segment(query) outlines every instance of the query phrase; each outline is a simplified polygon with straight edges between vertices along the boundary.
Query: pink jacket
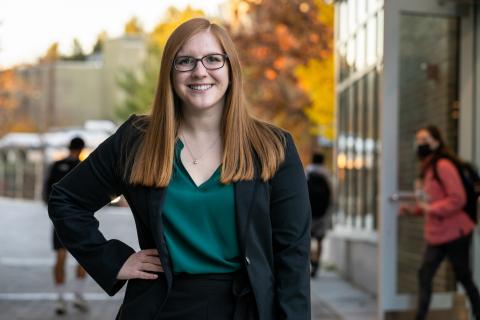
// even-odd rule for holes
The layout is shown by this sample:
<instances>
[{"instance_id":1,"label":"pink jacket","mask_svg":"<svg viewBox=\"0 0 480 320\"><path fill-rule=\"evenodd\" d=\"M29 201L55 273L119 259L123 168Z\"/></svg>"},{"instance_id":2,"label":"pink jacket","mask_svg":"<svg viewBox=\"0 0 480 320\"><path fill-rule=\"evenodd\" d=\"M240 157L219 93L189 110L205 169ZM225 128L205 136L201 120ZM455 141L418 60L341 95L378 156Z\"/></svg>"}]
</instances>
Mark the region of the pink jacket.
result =
<instances>
[{"instance_id":1,"label":"pink jacket","mask_svg":"<svg viewBox=\"0 0 480 320\"><path fill-rule=\"evenodd\" d=\"M427 196L430 207L425 214L425 222L424 235L427 242L434 245L446 243L459 238L470 233L475 227L474 223L463 209L467 201L465 192L461 178L454 164L450 161L446 159L440 159L437 163L437 172L439 177L443 184L441 184L434 178L433 167L427 170L423 182L423 190Z\"/></svg>"}]
</instances>

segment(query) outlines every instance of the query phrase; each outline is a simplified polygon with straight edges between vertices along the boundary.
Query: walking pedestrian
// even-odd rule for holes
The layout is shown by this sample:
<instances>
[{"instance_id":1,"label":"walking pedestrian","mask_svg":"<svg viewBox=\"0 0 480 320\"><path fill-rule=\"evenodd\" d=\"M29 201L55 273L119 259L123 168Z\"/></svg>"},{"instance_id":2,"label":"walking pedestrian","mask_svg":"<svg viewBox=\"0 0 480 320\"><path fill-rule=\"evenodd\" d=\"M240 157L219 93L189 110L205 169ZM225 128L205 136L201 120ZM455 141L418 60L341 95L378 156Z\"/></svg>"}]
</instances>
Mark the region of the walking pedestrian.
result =
<instances>
[{"instance_id":1,"label":"walking pedestrian","mask_svg":"<svg viewBox=\"0 0 480 320\"><path fill-rule=\"evenodd\" d=\"M85 145L84 139L76 137L70 141L69 148L69 155L64 159L54 162L49 170L49 172L44 190L44 201L48 202L48 197L51 191L53 184L59 181L80 163L80 155ZM55 264L53 270L55 289L57 293L57 298L55 304L55 312L60 315L66 313L67 309L65 298L65 283L66 276L65 267L67 256L67 251L58 237L54 229L52 232L52 244L55 251ZM87 277L85 269L78 264L76 268L76 277L74 287L75 293L73 302L73 306L82 311L88 311L88 304L84 298L83 293Z\"/></svg>"},{"instance_id":2,"label":"walking pedestrian","mask_svg":"<svg viewBox=\"0 0 480 320\"><path fill-rule=\"evenodd\" d=\"M62 241L88 272L109 295L114 295L128 281L124 299L116 319L154 319L171 320L194 319L255 319L266 320L289 319L310 319L309 243L310 213L306 180L301 163L290 134L272 125L249 116L242 88L242 74L238 53L229 35L223 28L203 18L194 18L180 25L170 36L163 51L157 90L151 113L145 116L132 116L69 175L53 187L49 203L49 214ZM105 239L93 214L118 194L123 194L132 209L141 250L137 252L118 239Z\"/></svg>"},{"instance_id":3,"label":"walking pedestrian","mask_svg":"<svg viewBox=\"0 0 480 320\"><path fill-rule=\"evenodd\" d=\"M322 243L326 233L330 226L330 211L332 196L332 189L328 171L324 166L324 155L321 153L315 153L312 158L312 163L306 167L307 182L310 202L312 215L311 237L316 240L316 249L311 252L311 277L315 278L320 267L322 248Z\"/></svg>"},{"instance_id":4,"label":"walking pedestrian","mask_svg":"<svg viewBox=\"0 0 480 320\"><path fill-rule=\"evenodd\" d=\"M417 131L416 135L417 155L421 163L420 178L421 194L415 205L402 205L400 209L401 213L421 214L425 216L424 234L427 244L418 276L419 284L419 294L416 320L423 320L427 318L432 292L432 282L435 274L441 262L447 257L450 261L457 281L461 283L467 294L475 319L480 320L480 299L479 292L473 281L470 256L470 250L474 223L464 210L467 201L465 189L458 169L461 165L461 160L456 157L446 146L438 128L434 126L427 126Z\"/></svg>"}]
</instances>

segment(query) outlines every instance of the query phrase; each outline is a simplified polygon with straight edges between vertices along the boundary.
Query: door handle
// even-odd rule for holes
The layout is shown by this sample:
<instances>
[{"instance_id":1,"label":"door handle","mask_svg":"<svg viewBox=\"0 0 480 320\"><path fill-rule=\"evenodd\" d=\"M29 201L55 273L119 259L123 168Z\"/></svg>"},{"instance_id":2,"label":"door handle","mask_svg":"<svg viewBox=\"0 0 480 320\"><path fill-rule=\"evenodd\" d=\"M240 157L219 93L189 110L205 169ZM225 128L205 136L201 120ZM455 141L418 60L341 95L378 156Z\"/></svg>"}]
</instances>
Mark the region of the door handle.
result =
<instances>
[{"instance_id":1,"label":"door handle","mask_svg":"<svg viewBox=\"0 0 480 320\"><path fill-rule=\"evenodd\" d=\"M417 199L414 192L410 191L398 191L390 196L389 199L392 202L415 202Z\"/></svg>"}]
</instances>

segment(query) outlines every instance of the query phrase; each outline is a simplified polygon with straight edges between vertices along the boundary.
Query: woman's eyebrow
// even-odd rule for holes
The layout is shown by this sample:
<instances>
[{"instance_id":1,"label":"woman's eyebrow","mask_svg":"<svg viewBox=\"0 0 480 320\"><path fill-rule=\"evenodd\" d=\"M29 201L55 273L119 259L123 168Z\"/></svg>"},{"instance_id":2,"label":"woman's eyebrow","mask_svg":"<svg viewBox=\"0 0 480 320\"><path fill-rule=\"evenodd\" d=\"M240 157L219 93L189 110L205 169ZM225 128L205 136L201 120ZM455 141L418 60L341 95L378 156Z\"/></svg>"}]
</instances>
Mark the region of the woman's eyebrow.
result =
<instances>
[{"instance_id":1,"label":"woman's eyebrow","mask_svg":"<svg viewBox=\"0 0 480 320\"><path fill-rule=\"evenodd\" d=\"M181 53L180 52L175 56L178 57L197 57L197 56L191 54L187 54ZM211 52L201 55L199 55L198 58L200 58L208 55L215 54L225 54L224 52L220 52L214 51L216 52Z\"/></svg>"}]
</instances>

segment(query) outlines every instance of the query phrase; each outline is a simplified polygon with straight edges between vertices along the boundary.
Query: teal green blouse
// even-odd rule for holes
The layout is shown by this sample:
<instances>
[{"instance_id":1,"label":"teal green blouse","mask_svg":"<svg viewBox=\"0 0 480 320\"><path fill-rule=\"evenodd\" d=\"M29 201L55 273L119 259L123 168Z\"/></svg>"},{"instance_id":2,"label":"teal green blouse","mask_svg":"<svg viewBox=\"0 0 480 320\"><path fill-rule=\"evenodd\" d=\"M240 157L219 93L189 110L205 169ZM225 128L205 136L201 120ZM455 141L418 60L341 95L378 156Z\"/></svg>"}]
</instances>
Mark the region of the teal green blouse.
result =
<instances>
[{"instance_id":1,"label":"teal green blouse","mask_svg":"<svg viewBox=\"0 0 480 320\"><path fill-rule=\"evenodd\" d=\"M175 273L185 272L194 274L211 273L227 273L236 271L240 268L240 264L235 217L234 194L233 184L224 185L220 183L221 166L220 165L210 178L199 186L196 185L181 161L180 153L184 146L179 138L175 145L175 158L173 175L166 192L162 216L166 242Z\"/></svg>"}]
</instances>

